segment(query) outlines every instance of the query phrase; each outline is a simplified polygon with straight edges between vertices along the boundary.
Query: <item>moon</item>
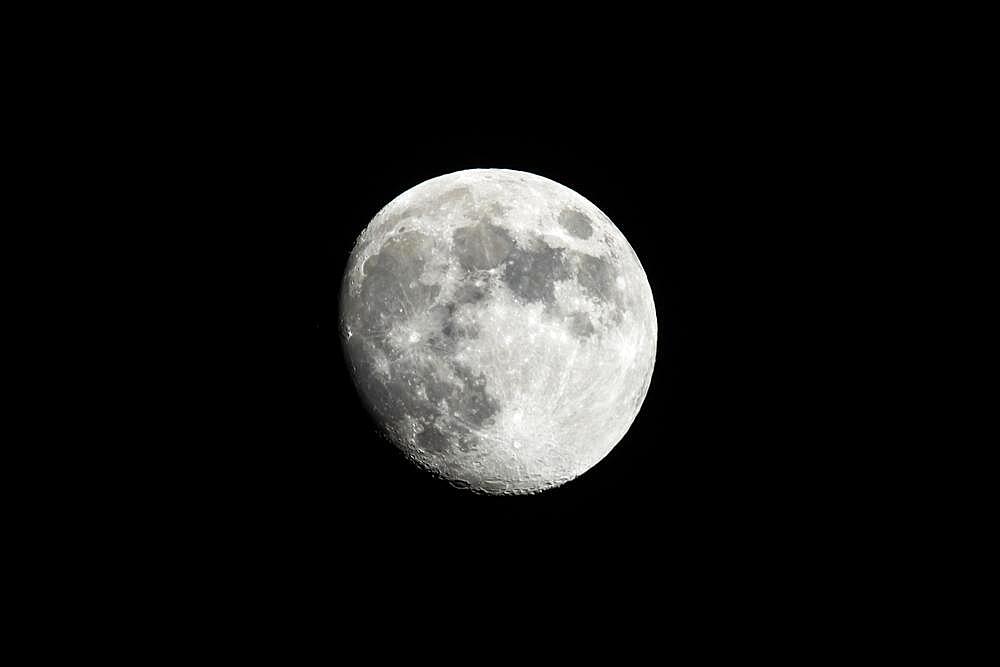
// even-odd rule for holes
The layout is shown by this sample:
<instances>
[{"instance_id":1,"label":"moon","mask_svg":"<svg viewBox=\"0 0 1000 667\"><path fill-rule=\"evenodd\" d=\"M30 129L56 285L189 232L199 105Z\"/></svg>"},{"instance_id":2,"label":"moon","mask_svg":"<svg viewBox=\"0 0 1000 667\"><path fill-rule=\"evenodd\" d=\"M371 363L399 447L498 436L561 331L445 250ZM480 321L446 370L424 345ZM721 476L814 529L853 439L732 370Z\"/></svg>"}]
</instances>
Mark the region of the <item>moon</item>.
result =
<instances>
[{"instance_id":1,"label":"moon","mask_svg":"<svg viewBox=\"0 0 1000 667\"><path fill-rule=\"evenodd\" d=\"M491 495L530 494L556 487L583 474L606 456L627 433L647 394L655 362L657 323L652 291L638 257L619 229L592 203L569 188L538 175L505 169L472 169L432 178L402 193L383 208L360 235L348 261L340 293L340 335L353 381L382 433L415 464L460 487Z\"/></svg>"}]
</instances>

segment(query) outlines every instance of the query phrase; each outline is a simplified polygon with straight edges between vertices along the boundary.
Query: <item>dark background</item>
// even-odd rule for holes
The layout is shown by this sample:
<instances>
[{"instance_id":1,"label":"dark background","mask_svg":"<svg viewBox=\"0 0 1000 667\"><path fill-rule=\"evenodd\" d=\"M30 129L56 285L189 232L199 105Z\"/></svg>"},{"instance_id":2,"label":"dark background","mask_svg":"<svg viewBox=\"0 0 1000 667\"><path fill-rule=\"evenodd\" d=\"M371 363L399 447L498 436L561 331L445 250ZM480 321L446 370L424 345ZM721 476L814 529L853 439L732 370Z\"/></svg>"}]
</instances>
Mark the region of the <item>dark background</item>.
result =
<instances>
[{"instance_id":1,"label":"dark background","mask_svg":"<svg viewBox=\"0 0 1000 667\"><path fill-rule=\"evenodd\" d=\"M449 32L438 40L405 28L400 37L381 32L382 21L275 25L246 30L234 15L215 25L191 18L203 39L172 31L145 60L112 45L105 66L84 70L80 89L58 107L87 141L66 168L98 176L99 184L72 204L96 222L69 220L81 237L108 230L98 241L127 266L87 264L107 274L109 293L126 287L122 324L109 331L89 312L70 325L97 332L130 367L127 377L110 379L125 398L100 401L100 427L68 438L82 465L67 465L84 488L65 504L83 531L57 555L91 552L145 604L162 599L142 587L151 581L179 601L178 619L201 616L210 635L237 609L268 620L279 615L304 634L342 630L341 615L376 630L385 644L409 624L431 626L419 641L447 653L450 640L436 613L443 605L473 623L494 607L513 606L512 623L567 601L592 623L554 634L555 643L585 645L622 611L640 611L656 638L697 627L711 647L729 643L725 616L752 635L761 611L772 603L788 613L760 623L784 639L787 627L838 594L856 611L868 601L849 597L869 584L854 572L894 572L900 560L876 552L906 514L907 497L892 494L902 456L878 446L893 439L892 427L867 420L892 398L884 362L899 341L877 333L876 311L890 310L906 279L878 260L891 280L873 294L862 264L902 253L895 232L880 249L876 230L888 219L905 231L892 199L870 201L887 184L894 145L884 140L909 111L878 105L907 55L889 48L891 63L842 67L855 44L839 32L817 45L809 25L787 30L775 19L776 40L728 12L699 25L630 16L625 26L604 25L603 11L594 30L547 29L521 13L498 40L475 28ZM345 370L336 328L337 290L354 240L380 208L401 192L431 177L476 166L528 170L573 188L607 213L634 247L651 282L659 323L657 363L648 395L632 429L603 462L567 485L533 497L481 497L457 490L413 468L376 435ZM509 632L488 625L483 645L508 651L508 638L548 629L552 618ZM99 370L81 375L87 395L106 360L92 348L84 350ZM121 421L122 447L102 448L106 425ZM125 62L131 69L97 89L90 79ZM523 39L552 47L545 55L518 51ZM109 206L125 223L111 232L101 219ZM906 135L904 157L920 153L922 144ZM114 538L112 550L95 527L104 523ZM606 604L605 592L621 593L621 604Z\"/></svg>"}]
</instances>

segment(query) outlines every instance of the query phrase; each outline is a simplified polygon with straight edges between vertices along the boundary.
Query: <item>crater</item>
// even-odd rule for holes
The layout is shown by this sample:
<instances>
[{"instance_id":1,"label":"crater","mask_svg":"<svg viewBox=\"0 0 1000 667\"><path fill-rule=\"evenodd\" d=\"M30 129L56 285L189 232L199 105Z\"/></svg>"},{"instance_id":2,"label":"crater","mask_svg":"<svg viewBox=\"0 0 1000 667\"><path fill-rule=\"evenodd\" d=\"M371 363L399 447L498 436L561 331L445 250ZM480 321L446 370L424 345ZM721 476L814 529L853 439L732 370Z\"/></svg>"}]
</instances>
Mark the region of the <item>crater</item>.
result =
<instances>
[{"instance_id":1,"label":"crater","mask_svg":"<svg viewBox=\"0 0 1000 667\"><path fill-rule=\"evenodd\" d=\"M507 257L514 247L513 240L507 231L486 221L482 221L476 224L458 228L453 233L454 251L462 267L467 271L472 271L490 269L496 267Z\"/></svg>"},{"instance_id":2,"label":"crater","mask_svg":"<svg viewBox=\"0 0 1000 667\"><path fill-rule=\"evenodd\" d=\"M592 224L589 218L579 211L572 209L565 209L559 214L558 223L572 235L581 239L587 239L592 235L593 231Z\"/></svg>"}]
</instances>

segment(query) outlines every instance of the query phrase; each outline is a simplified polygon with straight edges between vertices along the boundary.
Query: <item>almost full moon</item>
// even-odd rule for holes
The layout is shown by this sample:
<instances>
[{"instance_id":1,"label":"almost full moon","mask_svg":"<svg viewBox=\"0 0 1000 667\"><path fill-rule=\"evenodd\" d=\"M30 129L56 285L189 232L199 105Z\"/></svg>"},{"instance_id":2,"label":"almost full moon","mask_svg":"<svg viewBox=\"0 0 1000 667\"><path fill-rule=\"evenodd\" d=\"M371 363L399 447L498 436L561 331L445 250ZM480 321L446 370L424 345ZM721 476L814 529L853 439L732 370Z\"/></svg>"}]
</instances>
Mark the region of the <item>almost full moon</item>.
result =
<instances>
[{"instance_id":1,"label":"almost full moon","mask_svg":"<svg viewBox=\"0 0 1000 667\"><path fill-rule=\"evenodd\" d=\"M537 175L504 169L474 169L436 177L408 190L386 205L362 232L349 259L342 286L340 308L341 337L354 382L380 429L413 463L459 486L490 494L528 494L558 486L586 472L608 454L630 429L647 393L655 361L657 324L652 292L639 259L618 228L591 202L567 187Z\"/></svg>"}]
</instances>

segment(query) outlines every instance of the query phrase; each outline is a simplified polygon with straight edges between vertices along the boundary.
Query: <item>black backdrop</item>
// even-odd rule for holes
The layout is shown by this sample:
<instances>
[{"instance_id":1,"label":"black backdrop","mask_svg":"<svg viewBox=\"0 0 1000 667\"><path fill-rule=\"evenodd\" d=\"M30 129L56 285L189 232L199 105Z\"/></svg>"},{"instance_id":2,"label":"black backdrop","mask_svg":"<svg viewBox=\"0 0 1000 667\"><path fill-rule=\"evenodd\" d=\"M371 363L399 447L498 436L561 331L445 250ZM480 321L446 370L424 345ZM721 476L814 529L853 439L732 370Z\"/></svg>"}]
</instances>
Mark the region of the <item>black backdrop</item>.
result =
<instances>
[{"instance_id":1,"label":"black backdrop","mask_svg":"<svg viewBox=\"0 0 1000 667\"><path fill-rule=\"evenodd\" d=\"M697 26L676 15L627 15L614 27L607 7L596 5L598 27L545 26L532 12L484 4L488 17L436 36L408 24L393 36L382 19L358 20L335 8L336 20L280 22L270 8L257 28L243 25L251 11L229 12L216 25L190 15L143 59L109 45L107 68L84 71L82 90L57 108L89 145L63 166L98 176L89 200L52 190L78 210L67 222L82 237L104 229L105 208L120 210L123 224L99 240L127 267L103 266L111 294L126 286L121 325L111 331L89 311L56 331L71 340L79 329L107 338L132 375L107 378L127 395L120 405L90 387L105 362L96 348L81 350L99 369L80 378L101 403L92 431L56 412L45 419L70 423L69 448L99 471L71 469L82 493L63 511L80 517L80 536L57 553L59 570L88 550L142 603L165 601L169 633L189 619L205 632L286 623L296 633L323 637L324 650L338 655L358 627L377 636L359 647L370 653L410 628L417 645L445 655L462 634L492 654L526 653L517 640L545 635L560 648L591 645L619 615L640 616L665 652L687 636L697 649L783 643L809 626L832 628L819 650L838 644L858 617L876 634L888 615L869 596L895 575L914 600L924 574L899 579L909 554L879 551L907 521L920 526L925 518L892 483L904 478L933 488L937 480L905 471L913 446L891 420L875 425L894 398L892 358L910 334L880 332L879 316L913 287L889 260L906 252L913 222L897 210L902 200L925 201L911 184L902 198L890 186L897 162L926 150L908 105L880 107L909 57L881 36L899 33L898 20L870 29L890 61L872 68L852 36L836 26L826 42L815 34L831 17L808 21L783 13L762 17L770 31L714 6ZM648 395L630 431L601 463L565 486L531 497L490 498L456 490L409 465L377 435L348 377L337 334L337 294L346 261L358 234L385 203L430 177L478 166L530 171L575 189L609 215L635 249L652 286L659 326L657 361ZM91 445L121 416L122 446ZM88 81L125 63L135 71L110 77L109 95ZM89 108L121 145L114 151L81 111ZM503 611L508 625L479 623L493 608ZM455 615L478 627L478 632L451 632ZM867 261L889 280L877 287L863 268ZM811 613L818 608L838 617L827 627ZM104 579L84 570L101 601ZM590 624L555 622L569 610ZM257 637L238 637L230 646L256 646ZM513 25L494 38L488 33L505 19ZM909 376L925 372L915 352ZM552 53L521 49L534 41ZM146 40L137 23L131 39Z\"/></svg>"},{"instance_id":2,"label":"black backdrop","mask_svg":"<svg viewBox=\"0 0 1000 667\"><path fill-rule=\"evenodd\" d=\"M111 250L131 263L127 270L104 267L113 285L131 287L121 328L109 333L89 314L71 323L108 337L134 367L135 384L110 379L132 396L99 412L126 425L123 447L92 447L78 427L69 444L83 460L97 454L103 477L72 470L90 495L108 500L97 512L80 504L83 533L65 552L94 552L117 571L136 571L136 596L158 602L143 585L158 584L178 601L178 618L199 617L211 633L236 610L324 636L346 616L390 639L413 622L439 623L429 607L444 604L473 620L494 604L546 612L567 593L625 592L659 633L683 634L685 618L719 646L718 619L730 613L745 628L776 595L789 614L766 629L781 635L811 602L824 606L830 589L852 590L852 570L870 569L878 534L891 534L909 499L891 496L899 458L878 448L893 433L866 425L890 392L871 371L897 342L873 336L874 311L891 303L905 275L863 307L849 288L869 289L858 267L896 203L871 207L864 196L883 186L891 146L870 150L898 119L873 108L874 95L849 95L861 78L839 68L852 43L840 34L806 58L813 28L802 24L787 40L775 40L716 8L700 31L680 20L630 16L612 45L609 26L586 32L542 28L526 13L498 40L479 31L501 18L491 5L489 21L435 38L414 30L398 39L381 33L382 21L325 22L242 30L235 15L206 28L202 51L180 31L111 85L121 104L96 89L66 103L67 116L88 105L119 133L122 151L108 153L100 130L80 125L94 147L79 156L82 171L108 157L123 174L101 178L100 204L79 209L99 219L106 204L119 202L126 218ZM472 167L502 167L534 172L573 188L608 214L635 248L652 285L659 325L657 362L648 395L632 428L603 462L567 485L533 497L485 498L456 490L413 468L375 433L346 372L337 337L337 292L353 241L381 206L427 178ZM598 628L547 633L558 643L584 645L627 605L579 605ZM553 54L515 58L533 27ZM432 627L419 641L447 653L447 628ZM508 648L502 626L488 626L487 648ZM895 78L895 63L869 77L871 91ZM118 547L91 529L107 517ZM131 53L110 49L113 69ZM874 511L870 499L881 494L891 501ZM855 351L869 353L857 373ZM69 221L88 235L95 225ZM130 280L154 272L157 281Z\"/></svg>"}]
</instances>

